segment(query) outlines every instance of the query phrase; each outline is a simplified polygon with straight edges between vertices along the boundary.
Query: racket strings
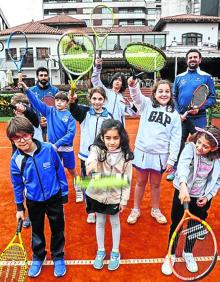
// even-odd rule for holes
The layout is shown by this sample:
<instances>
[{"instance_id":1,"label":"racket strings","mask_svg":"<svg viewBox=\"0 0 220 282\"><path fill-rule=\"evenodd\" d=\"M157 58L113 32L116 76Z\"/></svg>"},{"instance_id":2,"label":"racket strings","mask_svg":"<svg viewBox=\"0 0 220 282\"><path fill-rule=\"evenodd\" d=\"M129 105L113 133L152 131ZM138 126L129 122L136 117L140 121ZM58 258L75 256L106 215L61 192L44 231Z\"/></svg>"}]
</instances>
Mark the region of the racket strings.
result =
<instances>
[{"instance_id":1,"label":"racket strings","mask_svg":"<svg viewBox=\"0 0 220 282\"><path fill-rule=\"evenodd\" d=\"M130 65L139 70L141 70L149 72L153 72L161 70L165 65L166 63L166 59L164 55L156 49L151 48L147 46L136 44L138 45L129 46L126 51L125 54L126 59Z\"/></svg>"},{"instance_id":2,"label":"racket strings","mask_svg":"<svg viewBox=\"0 0 220 282\"><path fill-rule=\"evenodd\" d=\"M70 35L64 36L60 42L59 43L59 54L61 62L62 65L70 72L77 75L85 72L92 67L94 58L94 49L93 44L82 35L80 36L73 36Z\"/></svg>"},{"instance_id":3,"label":"racket strings","mask_svg":"<svg viewBox=\"0 0 220 282\"><path fill-rule=\"evenodd\" d=\"M210 269L214 261L215 249L214 241L210 232L206 226L199 222L194 220L186 220L184 224L177 234L173 245L172 252L175 253L176 261L173 267L176 273L185 280L189 280L193 277L197 277L202 276ZM194 260L198 266L198 270L193 273L189 269L189 265L187 268L187 263L183 253L185 253L188 258L189 262Z\"/></svg>"},{"instance_id":4,"label":"racket strings","mask_svg":"<svg viewBox=\"0 0 220 282\"><path fill-rule=\"evenodd\" d=\"M25 281L25 279L27 271L27 260L24 252L22 248L22 247L17 244L13 244L13 245L3 252L0 258L0 280L3 281L12 281L21 282Z\"/></svg>"},{"instance_id":5,"label":"racket strings","mask_svg":"<svg viewBox=\"0 0 220 282\"><path fill-rule=\"evenodd\" d=\"M44 96L44 98L42 100L46 105L51 106L55 106L55 98L52 96Z\"/></svg>"}]
</instances>

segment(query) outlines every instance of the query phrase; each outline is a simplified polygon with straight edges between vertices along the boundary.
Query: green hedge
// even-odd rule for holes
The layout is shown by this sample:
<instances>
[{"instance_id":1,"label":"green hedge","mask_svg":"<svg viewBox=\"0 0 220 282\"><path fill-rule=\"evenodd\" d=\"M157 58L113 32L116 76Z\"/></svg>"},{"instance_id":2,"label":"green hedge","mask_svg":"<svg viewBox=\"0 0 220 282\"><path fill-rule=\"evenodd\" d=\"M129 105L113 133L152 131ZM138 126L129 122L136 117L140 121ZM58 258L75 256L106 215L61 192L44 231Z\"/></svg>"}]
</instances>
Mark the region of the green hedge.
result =
<instances>
[{"instance_id":1,"label":"green hedge","mask_svg":"<svg viewBox=\"0 0 220 282\"><path fill-rule=\"evenodd\" d=\"M87 98L88 93L87 91L79 90L75 93L78 95L79 103L81 104L88 105L89 103L88 99ZM4 105L1 106L1 102L0 105L0 117L9 117L13 116L13 112L11 108ZM9 93L11 94L5 93L1 93L0 96L0 100L3 100L7 102L8 103L10 103L11 99L11 97L15 94L13 93Z\"/></svg>"}]
</instances>

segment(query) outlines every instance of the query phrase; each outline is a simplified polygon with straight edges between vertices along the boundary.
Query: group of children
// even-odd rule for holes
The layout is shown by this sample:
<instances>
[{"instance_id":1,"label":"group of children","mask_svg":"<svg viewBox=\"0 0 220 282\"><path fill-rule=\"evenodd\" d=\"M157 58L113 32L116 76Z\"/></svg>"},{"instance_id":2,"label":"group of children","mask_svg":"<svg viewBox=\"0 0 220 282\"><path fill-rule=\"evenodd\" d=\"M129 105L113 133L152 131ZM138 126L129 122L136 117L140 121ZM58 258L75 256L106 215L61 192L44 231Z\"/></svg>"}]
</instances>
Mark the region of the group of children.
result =
<instances>
[{"instance_id":1,"label":"group of children","mask_svg":"<svg viewBox=\"0 0 220 282\"><path fill-rule=\"evenodd\" d=\"M120 222L119 215L125 208L129 201L132 175L132 163L136 171L136 182L134 198L134 206L127 220L128 224L134 224L140 216L140 206L148 179L151 187L151 215L159 224L165 224L167 220L160 210L159 206L160 196L160 183L163 172L170 172L177 159L181 140L181 121L172 101L172 92L170 83L165 80L161 80L154 85L152 98L144 97L141 93L138 83L132 77L127 80L133 104L124 100L120 92L123 87L123 74L117 74L111 84L112 89L103 89L100 78L101 61L97 59L92 78L94 88L89 92L90 106L79 105L76 95L72 96L60 91L55 96L55 107L48 106L37 98L24 82L20 83L33 107L47 118L48 130L48 143L42 142L35 135L35 128L39 127L28 114L29 106L16 105L16 111L22 112L24 116L16 115L10 122L7 128L7 136L16 148L11 159L11 175L17 207L17 219L24 219L24 196L32 226L32 242L33 260L28 274L31 278L39 275L46 256L44 230L44 216L48 216L51 232L51 253L54 264L54 276L59 277L65 275L66 271L64 256L64 221L63 204L68 203L68 187L64 169L67 168L73 180L76 176L73 142L76 129L76 119L80 124L81 133L79 155L82 176L90 176L94 171L106 175L124 174L129 180L127 184L120 188L116 187L99 189L89 186L85 192L86 210L88 214L87 222L96 222L96 236L98 248L93 266L97 269L102 269L106 255L104 243L104 235L106 215L110 215L113 244L108 269L113 271L120 266ZM194 213L204 219L212 199L216 194L220 185L220 130L215 127L208 127L204 129L197 128L197 132L186 146L181 155L174 184L175 191L171 216L172 221L169 239L183 214L182 201L189 201ZM134 155L130 148L128 135L125 129L124 122L125 111L135 115L137 111L141 114L138 132L136 137ZM162 267L162 273L168 275L172 272L167 258ZM189 266L189 260L185 259L188 270L196 270L193 254L189 254L190 261L194 263L194 268ZM79 194L84 192L78 188Z\"/></svg>"}]
</instances>

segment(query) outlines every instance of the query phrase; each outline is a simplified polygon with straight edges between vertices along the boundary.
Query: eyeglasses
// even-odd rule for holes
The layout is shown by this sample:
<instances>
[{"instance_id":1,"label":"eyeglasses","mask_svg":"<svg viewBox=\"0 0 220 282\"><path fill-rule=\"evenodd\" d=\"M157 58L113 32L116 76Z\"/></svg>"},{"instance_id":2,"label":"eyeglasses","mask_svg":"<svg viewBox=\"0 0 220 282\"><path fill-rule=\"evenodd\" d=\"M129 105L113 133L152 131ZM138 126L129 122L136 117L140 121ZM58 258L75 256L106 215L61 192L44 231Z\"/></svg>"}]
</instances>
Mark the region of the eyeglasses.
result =
<instances>
[{"instance_id":1,"label":"eyeglasses","mask_svg":"<svg viewBox=\"0 0 220 282\"><path fill-rule=\"evenodd\" d=\"M30 139L31 139L31 137L32 135L28 133L25 134L21 136L16 136L16 135L10 139L13 141L16 142L21 142L22 139L26 141Z\"/></svg>"}]
</instances>

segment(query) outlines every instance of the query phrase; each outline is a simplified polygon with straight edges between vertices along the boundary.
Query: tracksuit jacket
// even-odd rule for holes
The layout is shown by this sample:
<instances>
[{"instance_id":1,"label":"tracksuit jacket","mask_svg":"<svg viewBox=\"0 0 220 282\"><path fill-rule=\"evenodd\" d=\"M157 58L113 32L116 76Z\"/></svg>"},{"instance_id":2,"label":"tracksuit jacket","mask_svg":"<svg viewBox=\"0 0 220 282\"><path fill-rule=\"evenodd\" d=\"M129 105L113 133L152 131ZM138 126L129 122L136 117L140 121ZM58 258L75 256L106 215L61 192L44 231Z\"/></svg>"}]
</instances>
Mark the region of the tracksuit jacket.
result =
<instances>
[{"instance_id":1,"label":"tracksuit jacket","mask_svg":"<svg viewBox=\"0 0 220 282\"><path fill-rule=\"evenodd\" d=\"M78 105L77 101L74 102L76 103L71 103L70 106L70 111L74 118L78 121L79 121L81 130L80 133L80 147L79 151L78 156L81 160L86 160L89 154L89 146L94 143L94 141L96 137L99 133L101 128L102 123L104 120L113 118L111 114L108 112L106 108L103 108L103 112L101 114L97 114L94 109L93 107L86 106L82 105Z\"/></svg>"},{"instance_id":2,"label":"tracksuit jacket","mask_svg":"<svg viewBox=\"0 0 220 282\"><path fill-rule=\"evenodd\" d=\"M111 113L115 120L119 120L121 122L125 125L125 113L129 114L131 116L135 116L137 115L137 111L135 107L133 105L127 106L123 103L120 101L123 101L123 95L120 93L115 93L112 89L106 88L102 82L100 77L101 73L101 69L94 67L93 72L91 79L92 83L94 87L100 86L101 87L105 90L107 97L105 104L106 109Z\"/></svg>"},{"instance_id":3,"label":"tracksuit jacket","mask_svg":"<svg viewBox=\"0 0 220 282\"><path fill-rule=\"evenodd\" d=\"M56 194L61 190L62 197L67 196L68 194L68 186L64 169L62 164L60 158L57 153L53 148L51 144L37 141L38 140L33 139L37 146L37 149L34 153L33 157L25 153L18 149L16 150L11 159L10 166L11 179L13 184L14 189L15 201L17 205L17 210L23 210L24 195L25 193L26 198L33 201L45 201L49 199Z\"/></svg>"},{"instance_id":4,"label":"tracksuit jacket","mask_svg":"<svg viewBox=\"0 0 220 282\"><path fill-rule=\"evenodd\" d=\"M209 95L204 105L202 106L197 115L188 115L189 118L197 118L200 116L205 116L206 114L205 108L206 109L213 106L216 102L216 93L214 83L212 78L211 75L197 68L197 69L193 71L189 70L178 75L177 76L174 82L173 87L173 94L175 106L176 110L181 114L185 113L187 110L189 105L190 105L193 95L194 90L200 85L202 84L206 84L209 88Z\"/></svg>"},{"instance_id":5,"label":"tracksuit jacket","mask_svg":"<svg viewBox=\"0 0 220 282\"><path fill-rule=\"evenodd\" d=\"M35 86L31 87L30 90L35 93L36 97L37 96L41 101L45 95L50 95L55 96L55 94L60 90L57 87L53 86L48 82L48 83L43 89L39 84L39 82L37 82Z\"/></svg>"},{"instance_id":6,"label":"tracksuit jacket","mask_svg":"<svg viewBox=\"0 0 220 282\"><path fill-rule=\"evenodd\" d=\"M187 183L188 190L189 194L193 186L193 184L195 180L198 167L198 156L196 153L196 148L194 143L190 142L190 143L186 144L180 156L179 163L178 161L177 171L175 175L175 178L173 182L174 187L179 190L179 186L181 182L183 182ZM216 159L215 158L212 172L209 175L202 195L199 196L203 197L207 197L208 201L213 197L215 196L218 191L220 187L220 159Z\"/></svg>"},{"instance_id":7,"label":"tracksuit jacket","mask_svg":"<svg viewBox=\"0 0 220 282\"><path fill-rule=\"evenodd\" d=\"M34 93L29 89L28 90L24 92L26 93L31 103L36 110L38 110L41 114L47 118L48 127L47 131L48 137L49 142L53 144L57 147L59 152L59 147L64 146L72 147L73 143L73 139L75 135L76 129L76 123L71 114L68 110L63 111L59 111L54 107L49 106L44 103L36 97Z\"/></svg>"}]
</instances>

